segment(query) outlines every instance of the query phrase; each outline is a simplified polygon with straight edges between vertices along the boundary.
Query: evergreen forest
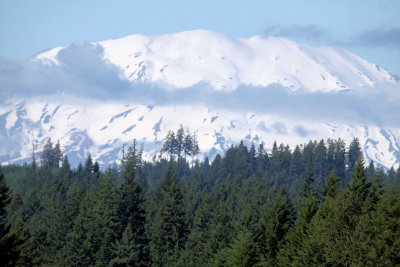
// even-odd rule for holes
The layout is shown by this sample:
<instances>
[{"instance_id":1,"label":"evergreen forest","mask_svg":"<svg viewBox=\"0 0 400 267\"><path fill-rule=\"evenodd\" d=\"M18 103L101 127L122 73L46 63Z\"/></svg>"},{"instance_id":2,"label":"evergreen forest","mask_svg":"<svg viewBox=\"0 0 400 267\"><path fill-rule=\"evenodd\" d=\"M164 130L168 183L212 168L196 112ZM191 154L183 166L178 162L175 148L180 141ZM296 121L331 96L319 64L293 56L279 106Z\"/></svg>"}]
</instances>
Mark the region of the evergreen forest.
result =
<instances>
[{"instance_id":1,"label":"evergreen forest","mask_svg":"<svg viewBox=\"0 0 400 267\"><path fill-rule=\"evenodd\" d=\"M275 143L268 153L263 145L245 145L244 141L228 148L223 156L219 155L212 159L196 160L199 153L196 136L179 129L176 134L170 130L159 155L150 161L143 160L140 144L135 141L128 147L123 149L121 163L103 169L90 155L76 167L71 167L59 144L48 140L36 163L35 155L30 164L0 166L0 261L3 266L265 266L400 266L400 168L385 170L363 159L359 141L355 139L347 146L342 139L313 141L293 147Z\"/></svg>"}]
</instances>

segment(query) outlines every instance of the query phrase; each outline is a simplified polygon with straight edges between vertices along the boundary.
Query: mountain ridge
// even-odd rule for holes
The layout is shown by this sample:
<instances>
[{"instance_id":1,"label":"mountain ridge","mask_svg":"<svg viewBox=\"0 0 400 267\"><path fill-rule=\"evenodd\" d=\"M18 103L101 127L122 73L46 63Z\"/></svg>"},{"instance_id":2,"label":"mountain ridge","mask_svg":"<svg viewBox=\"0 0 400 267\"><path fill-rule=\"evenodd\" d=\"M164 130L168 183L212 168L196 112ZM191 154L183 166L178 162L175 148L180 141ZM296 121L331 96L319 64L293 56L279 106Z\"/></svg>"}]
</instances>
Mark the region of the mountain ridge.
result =
<instances>
[{"instance_id":1,"label":"mountain ridge","mask_svg":"<svg viewBox=\"0 0 400 267\"><path fill-rule=\"evenodd\" d=\"M149 36L138 34L117 39L90 43L103 49L105 59L121 69L125 78L133 82L160 82L166 85L178 88L189 87L201 82L208 82L216 89L229 91L236 89L239 85L266 86L276 83L281 84L291 90L324 91L348 89L369 86L382 82L394 83L397 77L384 69L357 56L342 48L338 49L331 47L314 47L297 43L281 37L269 37L255 36L247 38L232 39L222 34L206 30L193 30L173 34L155 35ZM39 54L35 57L41 61L57 63L57 55L64 48L59 47Z\"/></svg>"},{"instance_id":2,"label":"mountain ridge","mask_svg":"<svg viewBox=\"0 0 400 267\"><path fill-rule=\"evenodd\" d=\"M400 100L396 76L382 68L342 49L327 47L312 47L281 38L261 36L233 39L212 31L198 30L166 35L134 35L112 40L59 47L37 54L22 71L15 75L17 82L15 91L12 84L6 84L10 89L0 108L0 163L7 163L30 161L32 152L32 139L36 140L38 151L48 137L60 141L66 154L74 165L86 158L89 153L104 166L119 160L122 146L136 139L143 147L146 159L150 159L159 151L163 139L169 130L176 130L180 124L197 134L202 155L211 157L223 152L231 145L243 140L248 144L265 142L267 148L271 148L273 141L281 142L292 146L313 140L342 138L348 145L355 136L360 139L365 158L387 168L398 165L400 161L400 132L399 121L394 114ZM24 73L33 68L33 73ZM37 77L32 84L32 77Z\"/></svg>"}]
</instances>

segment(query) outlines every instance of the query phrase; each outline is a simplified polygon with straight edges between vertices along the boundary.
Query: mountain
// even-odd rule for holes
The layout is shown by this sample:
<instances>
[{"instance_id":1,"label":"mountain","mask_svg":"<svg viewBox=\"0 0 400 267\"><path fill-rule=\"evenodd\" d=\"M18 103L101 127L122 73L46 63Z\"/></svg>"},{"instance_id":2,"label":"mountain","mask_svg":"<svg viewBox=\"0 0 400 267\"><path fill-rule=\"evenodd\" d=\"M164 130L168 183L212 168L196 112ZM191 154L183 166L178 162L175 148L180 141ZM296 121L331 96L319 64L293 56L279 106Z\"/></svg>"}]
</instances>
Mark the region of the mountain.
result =
<instances>
[{"instance_id":1,"label":"mountain","mask_svg":"<svg viewBox=\"0 0 400 267\"><path fill-rule=\"evenodd\" d=\"M84 160L89 153L104 166L119 160L122 146L136 139L143 147L145 156L149 159L157 153L168 130L177 130L180 124L197 134L203 155L213 156L243 139L247 144L264 142L270 149L274 140L292 145L304 143L312 139L342 138L349 144L354 137L359 137L366 159L385 167L397 166L400 161L400 124L395 112L400 106L398 77L386 70L357 56L346 50L330 47L314 47L294 42L283 38L258 36L247 38L233 39L219 33L203 30L195 30L172 34L151 36L131 35L120 39L70 45L40 52L22 66L2 68L0 83L6 90L1 94L0 119L0 162L5 163L29 161L31 157L33 139L38 152L48 137L59 140L73 165Z\"/></svg>"},{"instance_id":2,"label":"mountain","mask_svg":"<svg viewBox=\"0 0 400 267\"><path fill-rule=\"evenodd\" d=\"M121 68L124 77L133 82L154 82L178 88L186 88L202 82L208 82L214 88L218 90L233 90L242 84L258 86L265 86L276 83L280 84L292 90L304 89L308 91L322 90L327 91L371 86L377 83L394 81L395 77L385 70L343 49L337 49L329 47L313 47L296 43L284 38L255 36L250 38L231 39L219 33L203 30L195 30L166 35L147 36L143 35L133 35L118 39L92 43L101 47L104 52L104 59ZM35 57L43 62L58 63L57 56L63 48L59 47L39 54Z\"/></svg>"}]
</instances>

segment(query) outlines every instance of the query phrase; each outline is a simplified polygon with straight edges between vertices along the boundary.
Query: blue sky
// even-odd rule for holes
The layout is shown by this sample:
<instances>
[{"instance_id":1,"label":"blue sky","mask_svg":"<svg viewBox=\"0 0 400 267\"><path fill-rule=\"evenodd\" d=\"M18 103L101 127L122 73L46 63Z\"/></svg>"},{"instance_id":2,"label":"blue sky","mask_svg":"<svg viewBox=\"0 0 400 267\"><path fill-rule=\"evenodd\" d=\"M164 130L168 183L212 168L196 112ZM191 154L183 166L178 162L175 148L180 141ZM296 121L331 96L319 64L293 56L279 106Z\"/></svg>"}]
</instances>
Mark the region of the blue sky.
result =
<instances>
[{"instance_id":1,"label":"blue sky","mask_svg":"<svg viewBox=\"0 0 400 267\"><path fill-rule=\"evenodd\" d=\"M42 49L84 41L96 41L115 38L135 33L152 34L170 33L186 30L203 28L220 32L232 37L243 37L255 35L271 35L282 36L313 45L328 45L344 47L367 59L384 67L396 74L400 75L400 1L378 0L327 1L321 0L285 0L281 1L251 0L244 1L234 0L114 0L1 0L0 5L0 57L12 60L26 59Z\"/></svg>"}]
</instances>

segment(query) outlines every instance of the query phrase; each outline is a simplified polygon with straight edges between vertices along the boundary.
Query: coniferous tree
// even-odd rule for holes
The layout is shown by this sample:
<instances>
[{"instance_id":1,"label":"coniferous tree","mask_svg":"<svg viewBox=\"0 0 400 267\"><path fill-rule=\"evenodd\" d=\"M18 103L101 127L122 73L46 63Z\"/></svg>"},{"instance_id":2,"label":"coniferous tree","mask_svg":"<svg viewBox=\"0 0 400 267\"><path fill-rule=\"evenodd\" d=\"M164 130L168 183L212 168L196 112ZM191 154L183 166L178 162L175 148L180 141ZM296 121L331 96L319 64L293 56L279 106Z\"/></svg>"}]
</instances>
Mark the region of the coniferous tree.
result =
<instances>
[{"instance_id":1,"label":"coniferous tree","mask_svg":"<svg viewBox=\"0 0 400 267\"><path fill-rule=\"evenodd\" d=\"M396 266L400 261L400 198L398 193L392 188L381 198L374 213L373 221L368 222L376 227L376 235L372 241L375 250L376 256L375 266Z\"/></svg>"},{"instance_id":2,"label":"coniferous tree","mask_svg":"<svg viewBox=\"0 0 400 267\"><path fill-rule=\"evenodd\" d=\"M357 161L362 155L360 143L358 138L354 138L350 144L348 152L348 168L350 175Z\"/></svg>"},{"instance_id":3,"label":"coniferous tree","mask_svg":"<svg viewBox=\"0 0 400 267\"><path fill-rule=\"evenodd\" d=\"M340 177L337 176L335 170L332 170L329 176L328 175L328 180L325 186L324 191L324 197L328 197L335 198L339 191L340 186L339 188Z\"/></svg>"},{"instance_id":4,"label":"coniferous tree","mask_svg":"<svg viewBox=\"0 0 400 267\"><path fill-rule=\"evenodd\" d=\"M172 173L171 167L170 167L164 177L158 189L155 201L157 203L152 220L151 233L151 252L153 263L157 266L166 266L178 260L180 253L184 247L187 234L187 228L185 220L185 214L183 204L183 198L181 186L176 177Z\"/></svg>"},{"instance_id":5,"label":"coniferous tree","mask_svg":"<svg viewBox=\"0 0 400 267\"><path fill-rule=\"evenodd\" d=\"M185 156L191 156L193 151L193 140L191 135L188 129L184 137L183 144L183 150L185 158L187 157Z\"/></svg>"},{"instance_id":6,"label":"coniferous tree","mask_svg":"<svg viewBox=\"0 0 400 267\"><path fill-rule=\"evenodd\" d=\"M310 194L304 200L301 206L296 220L292 228L288 231L284 244L280 249L277 256L278 260L278 266L314 266L315 264L313 257L307 253L309 248L305 249L305 247L309 245L306 241L307 241L308 235L310 235L310 223L316 213L318 209L318 204L315 196Z\"/></svg>"},{"instance_id":7,"label":"coniferous tree","mask_svg":"<svg viewBox=\"0 0 400 267\"><path fill-rule=\"evenodd\" d=\"M344 179L346 176L345 165L346 151L346 147L345 142L341 139L340 138L336 141L335 145L334 158L334 168L336 171L338 176L342 177Z\"/></svg>"},{"instance_id":8,"label":"coniferous tree","mask_svg":"<svg viewBox=\"0 0 400 267\"><path fill-rule=\"evenodd\" d=\"M233 243L231 248L228 253L228 262L229 266L235 266L246 267L255 266L259 261L259 256L256 245L254 241L252 233L249 231L244 230L239 232Z\"/></svg>"},{"instance_id":9,"label":"coniferous tree","mask_svg":"<svg viewBox=\"0 0 400 267\"><path fill-rule=\"evenodd\" d=\"M16 238L10 231L10 226L7 222L7 213L6 206L10 203L9 190L5 182L5 179L3 173L0 173L0 262L6 266L14 266L19 257L17 249L17 242Z\"/></svg>"},{"instance_id":10,"label":"coniferous tree","mask_svg":"<svg viewBox=\"0 0 400 267\"><path fill-rule=\"evenodd\" d=\"M129 223L125 228L122 235L121 239L116 241L116 244L112 247L115 251L115 256L110 263L110 266L117 267L140 266L137 261L139 257L132 231L133 226Z\"/></svg>"},{"instance_id":11,"label":"coniferous tree","mask_svg":"<svg viewBox=\"0 0 400 267\"><path fill-rule=\"evenodd\" d=\"M281 188L276 195L270 208L266 212L263 219L262 223L260 243L260 249L263 256L263 260L264 264L269 265L276 266L276 258L279 251L284 244L285 237L289 230L292 226L294 219L294 212L292 204L287 194L287 189Z\"/></svg>"},{"instance_id":12,"label":"coniferous tree","mask_svg":"<svg viewBox=\"0 0 400 267\"><path fill-rule=\"evenodd\" d=\"M192 143L192 149L191 151L192 161L194 160L192 159L200 153L200 151L199 145L196 133L194 133L191 139Z\"/></svg>"},{"instance_id":13,"label":"coniferous tree","mask_svg":"<svg viewBox=\"0 0 400 267\"><path fill-rule=\"evenodd\" d=\"M314 173L311 166L308 166L305 176L304 182L303 185L303 197L309 197L307 196L312 195L316 196L317 191L316 193L315 182Z\"/></svg>"},{"instance_id":14,"label":"coniferous tree","mask_svg":"<svg viewBox=\"0 0 400 267\"><path fill-rule=\"evenodd\" d=\"M315 174L316 182L320 185L324 184L328 173L327 166L327 149L324 140L322 139L316 146L315 150L314 165L315 171L314 169Z\"/></svg>"},{"instance_id":15,"label":"coniferous tree","mask_svg":"<svg viewBox=\"0 0 400 267\"><path fill-rule=\"evenodd\" d=\"M263 143L261 143L258 148L257 152L256 165L256 171L258 175L264 175L265 173L268 169L270 164L268 154L265 149Z\"/></svg>"},{"instance_id":16,"label":"coniferous tree","mask_svg":"<svg viewBox=\"0 0 400 267\"><path fill-rule=\"evenodd\" d=\"M135 266L150 266L149 246L149 242L145 228L146 222L146 215L144 194L140 183L140 179L137 177L138 171L142 163L141 152L138 152L136 148L136 140L128 150L124 160L123 158L124 181L119 191L119 206L118 210L119 224L119 231L121 238L123 232L129 224L133 228L130 230L132 237L133 247L135 250L132 255L137 255Z\"/></svg>"},{"instance_id":17,"label":"coniferous tree","mask_svg":"<svg viewBox=\"0 0 400 267\"><path fill-rule=\"evenodd\" d=\"M304 171L304 167L302 153L301 149L299 145L296 145L296 146L292 154L291 161L290 171L290 175L292 178L293 179L298 179L302 176Z\"/></svg>"},{"instance_id":18,"label":"coniferous tree","mask_svg":"<svg viewBox=\"0 0 400 267\"><path fill-rule=\"evenodd\" d=\"M178 158L180 158L183 151L184 151L184 147L185 135L184 130L182 125L182 123L177 131L176 136L176 151Z\"/></svg>"},{"instance_id":19,"label":"coniferous tree","mask_svg":"<svg viewBox=\"0 0 400 267\"><path fill-rule=\"evenodd\" d=\"M170 130L164 140L163 145L161 149L161 153L165 153L169 154L170 158L174 158L174 157L177 153L177 140L174 132Z\"/></svg>"}]
</instances>

